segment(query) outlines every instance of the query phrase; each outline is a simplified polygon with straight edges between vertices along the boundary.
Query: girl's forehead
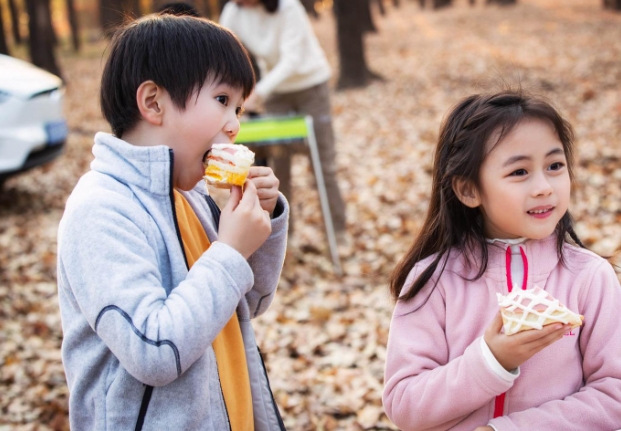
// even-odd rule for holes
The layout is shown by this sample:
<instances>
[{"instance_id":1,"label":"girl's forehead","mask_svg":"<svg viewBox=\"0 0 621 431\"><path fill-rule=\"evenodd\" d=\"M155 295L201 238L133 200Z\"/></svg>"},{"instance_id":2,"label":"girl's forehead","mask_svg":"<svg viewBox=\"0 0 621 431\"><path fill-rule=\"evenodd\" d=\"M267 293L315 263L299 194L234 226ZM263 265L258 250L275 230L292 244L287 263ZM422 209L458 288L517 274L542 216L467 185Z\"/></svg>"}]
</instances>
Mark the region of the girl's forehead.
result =
<instances>
[{"instance_id":1,"label":"girl's forehead","mask_svg":"<svg viewBox=\"0 0 621 431\"><path fill-rule=\"evenodd\" d=\"M485 144L485 154L486 156L503 145L508 143L517 150L534 140L538 142L542 145L549 144L559 144L565 151L565 146L558 136L557 131L551 122L545 119L533 118L524 118L513 124L503 125L499 126L493 131Z\"/></svg>"}]
</instances>

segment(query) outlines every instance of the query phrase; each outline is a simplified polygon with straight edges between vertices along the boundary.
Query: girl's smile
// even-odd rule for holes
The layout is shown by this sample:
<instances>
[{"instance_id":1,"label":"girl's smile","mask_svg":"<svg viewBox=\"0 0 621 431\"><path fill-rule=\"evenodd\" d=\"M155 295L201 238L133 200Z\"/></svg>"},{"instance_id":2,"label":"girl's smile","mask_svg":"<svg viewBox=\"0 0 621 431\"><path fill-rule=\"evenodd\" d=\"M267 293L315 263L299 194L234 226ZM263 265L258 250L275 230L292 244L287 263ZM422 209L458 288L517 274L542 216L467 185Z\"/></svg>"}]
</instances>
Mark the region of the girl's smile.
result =
<instances>
[{"instance_id":1,"label":"girl's smile","mask_svg":"<svg viewBox=\"0 0 621 431\"><path fill-rule=\"evenodd\" d=\"M542 239L553 233L559 221L567 211L570 197L570 179L563 146L551 125L541 120L526 119L517 124L498 144L488 143L489 151L482 164L479 174L480 187L475 192L475 199L468 205L480 208L484 222L485 235L490 238L519 238Z\"/></svg>"}]
</instances>

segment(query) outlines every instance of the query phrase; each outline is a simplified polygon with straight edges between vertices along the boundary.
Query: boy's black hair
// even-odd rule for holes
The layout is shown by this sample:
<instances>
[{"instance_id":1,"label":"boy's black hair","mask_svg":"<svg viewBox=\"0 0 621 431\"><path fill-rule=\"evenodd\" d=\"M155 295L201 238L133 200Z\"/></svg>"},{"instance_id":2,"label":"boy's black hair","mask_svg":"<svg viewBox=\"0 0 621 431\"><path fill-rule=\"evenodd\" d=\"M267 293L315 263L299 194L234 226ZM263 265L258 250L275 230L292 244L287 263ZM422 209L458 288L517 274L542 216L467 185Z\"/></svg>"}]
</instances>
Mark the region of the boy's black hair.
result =
<instances>
[{"instance_id":1,"label":"boy's black hair","mask_svg":"<svg viewBox=\"0 0 621 431\"><path fill-rule=\"evenodd\" d=\"M455 248L463 252L467 260L472 253L479 253L481 265L475 279L481 278L487 268L488 258L486 238L480 209L467 207L458 199L453 188L453 180L460 177L480 189L479 174L481 166L488 152L488 142L495 146L521 122L528 119L546 122L552 126L564 149L569 175L573 181L573 157L574 135L572 127L545 98L518 89L501 91L494 94L477 94L465 98L454 107L442 125L434 160L431 198L425 221L416 239L391 276L390 293L395 300L408 301L418 294L439 268L439 273L443 273L451 249ZM580 247L584 247L574 230L572 218L568 210L559 221L556 228L558 254L563 262L562 245L570 238ZM432 255L436 255L430 265L420 273L406 295L400 296L411 269L420 261Z\"/></svg>"},{"instance_id":2,"label":"boy's black hair","mask_svg":"<svg viewBox=\"0 0 621 431\"><path fill-rule=\"evenodd\" d=\"M198 93L208 79L214 82L227 84L240 89L245 99L254 89L255 78L246 50L230 31L206 19L168 14L147 16L132 22L116 32L112 40L110 54L104 69L101 82L100 101L103 115L110 124L114 134L120 138L135 126L141 118L136 99L137 90L141 83L150 80L167 91L176 107L183 110L191 96Z\"/></svg>"},{"instance_id":3,"label":"boy's black hair","mask_svg":"<svg viewBox=\"0 0 621 431\"><path fill-rule=\"evenodd\" d=\"M196 17L200 16L197 10L190 4L183 2L172 2L163 5L158 9L158 13L162 14L183 15L187 15Z\"/></svg>"}]
</instances>

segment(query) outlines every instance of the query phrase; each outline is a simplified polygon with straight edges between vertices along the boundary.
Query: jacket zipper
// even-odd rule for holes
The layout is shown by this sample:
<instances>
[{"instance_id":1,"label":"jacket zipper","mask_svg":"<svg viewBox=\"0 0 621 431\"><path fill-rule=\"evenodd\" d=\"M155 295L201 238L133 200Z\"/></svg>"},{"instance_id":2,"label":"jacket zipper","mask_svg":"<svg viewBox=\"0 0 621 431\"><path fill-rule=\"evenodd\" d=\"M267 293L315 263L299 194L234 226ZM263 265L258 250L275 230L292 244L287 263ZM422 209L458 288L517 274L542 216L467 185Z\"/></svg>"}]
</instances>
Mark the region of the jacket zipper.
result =
<instances>
[{"instance_id":1,"label":"jacket zipper","mask_svg":"<svg viewBox=\"0 0 621 431\"><path fill-rule=\"evenodd\" d=\"M511 248L512 247L508 246L506 252L506 273L508 292L510 293L513 288L513 282L511 274L511 263L512 255ZM499 395L495 398L494 411L493 418L503 416L504 412L504 407L506 395L506 392ZM522 259L524 268L524 272L522 286L522 290L526 290L527 286L528 276L528 261L524 249L520 246L520 252Z\"/></svg>"},{"instance_id":2,"label":"jacket zipper","mask_svg":"<svg viewBox=\"0 0 621 431\"><path fill-rule=\"evenodd\" d=\"M280 413L277 404L276 404L267 373L266 367L260 350L257 345L257 348L263 369L267 384L268 384L268 389L270 393L272 404L275 414L277 417L279 425L281 431L286 431L286 429Z\"/></svg>"},{"instance_id":3,"label":"jacket zipper","mask_svg":"<svg viewBox=\"0 0 621 431\"><path fill-rule=\"evenodd\" d=\"M178 240L181 246L182 253L186 264L186 269L189 266L181 238L180 229L177 221L176 208L174 202L173 174L174 158L174 154L172 149L169 149L170 160L169 177L169 196L173 217L173 221ZM141 431L143 426L147 410L149 405L153 390L153 386L146 385L145 391L142 400L136 424L135 431Z\"/></svg>"}]
</instances>

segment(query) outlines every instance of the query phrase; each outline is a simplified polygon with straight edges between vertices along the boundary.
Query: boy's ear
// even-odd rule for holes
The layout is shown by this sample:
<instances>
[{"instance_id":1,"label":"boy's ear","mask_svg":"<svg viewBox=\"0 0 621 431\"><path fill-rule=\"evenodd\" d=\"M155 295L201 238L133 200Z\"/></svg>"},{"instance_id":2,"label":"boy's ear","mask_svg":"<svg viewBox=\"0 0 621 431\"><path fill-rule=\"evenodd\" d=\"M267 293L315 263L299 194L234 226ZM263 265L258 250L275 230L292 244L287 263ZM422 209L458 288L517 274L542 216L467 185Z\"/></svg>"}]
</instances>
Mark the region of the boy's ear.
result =
<instances>
[{"instance_id":1,"label":"boy's ear","mask_svg":"<svg viewBox=\"0 0 621 431\"><path fill-rule=\"evenodd\" d=\"M459 200L465 205L471 208L475 208L481 205L481 200L478 191L476 187L471 181L466 179L462 177L454 177L452 180L452 187L454 192Z\"/></svg>"},{"instance_id":2,"label":"boy's ear","mask_svg":"<svg viewBox=\"0 0 621 431\"><path fill-rule=\"evenodd\" d=\"M165 91L151 80L149 80L140 84L136 93L136 99L138 108L143 119L149 123L155 125L161 125L163 121L165 98Z\"/></svg>"}]
</instances>

